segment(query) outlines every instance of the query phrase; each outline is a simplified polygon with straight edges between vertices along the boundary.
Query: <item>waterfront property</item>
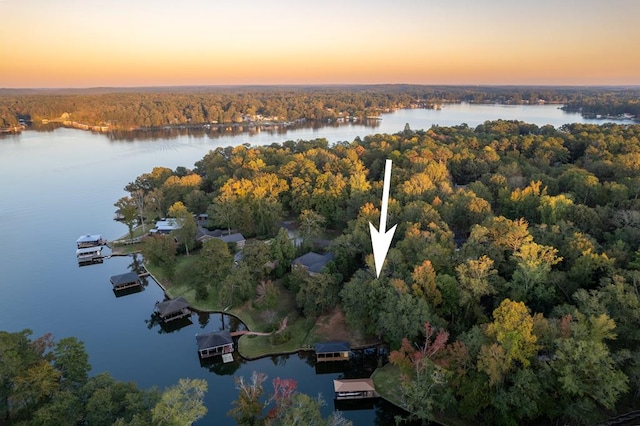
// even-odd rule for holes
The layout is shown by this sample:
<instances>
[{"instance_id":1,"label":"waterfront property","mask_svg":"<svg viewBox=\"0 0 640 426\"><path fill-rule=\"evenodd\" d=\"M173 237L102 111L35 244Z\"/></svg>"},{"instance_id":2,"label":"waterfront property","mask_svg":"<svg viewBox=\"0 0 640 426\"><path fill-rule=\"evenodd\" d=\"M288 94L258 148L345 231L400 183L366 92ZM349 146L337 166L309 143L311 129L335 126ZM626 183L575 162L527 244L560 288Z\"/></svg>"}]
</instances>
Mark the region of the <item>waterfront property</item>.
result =
<instances>
[{"instance_id":1,"label":"waterfront property","mask_svg":"<svg viewBox=\"0 0 640 426\"><path fill-rule=\"evenodd\" d=\"M170 218L157 221L154 228L149 231L150 234L156 234L154 233L165 234L169 234L173 231L181 228L181 226L177 219L173 218Z\"/></svg>"},{"instance_id":2,"label":"waterfront property","mask_svg":"<svg viewBox=\"0 0 640 426\"><path fill-rule=\"evenodd\" d=\"M230 355L233 351L233 341L229 331L227 330L223 330L221 331L198 335L196 335L196 339L198 348L198 353L201 359L208 358L219 355L223 356L223 360L227 362L228 357L225 358L225 355Z\"/></svg>"},{"instance_id":3,"label":"waterfront property","mask_svg":"<svg viewBox=\"0 0 640 426\"><path fill-rule=\"evenodd\" d=\"M334 361L348 361L351 353L349 342L339 341L334 342L316 343L315 348L316 358L317 362Z\"/></svg>"},{"instance_id":4,"label":"waterfront property","mask_svg":"<svg viewBox=\"0 0 640 426\"><path fill-rule=\"evenodd\" d=\"M354 399L361 399L376 398L380 395L376 392L372 378L363 378L361 379L351 379L333 380L335 395L335 399L339 400Z\"/></svg>"},{"instance_id":5,"label":"waterfront property","mask_svg":"<svg viewBox=\"0 0 640 426\"><path fill-rule=\"evenodd\" d=\"M292 265L304 268L309 275L315 275L321 273L324 268L330 261L334 259L334 255L332 253L328 253L323 255L313 252L309 252L293 260Z\"/></svg>"},{"instance_id":6,"label":"waterfront property","mask_svg":"<svg viewBox=\"0 0 640 426\"><path fill-rule=\"evenodd\" d=\"M167 322L178 319L186 317L191 315L190 306L186 299L182 297L178 297L178 298L167 300L156 304L155 310L162 321Z\"/></svg>"},{"instance_id":7,"label":"waterfront property","mask_svg":"<svg viewBox=\"0 0 640 426\"><path fill-rule=\"evenodd\" d=\"M79 264L93 263L102 261L103 257L102 252L103 246L93 246L89 247L78 248L76 251L77 260Z\"/></svg>"},{"instance_id":8,"label":"waterfront property","mask_svg":"<svg viewBox=\"0 0 640 426\"><path fill-rule=\"evenodd\" d=\"M111 276L110 279L114 291L119 291L143 286L137 273L133 272L128 272L128 273Z\"/></svg>"},{"instance_id":9,"label":"waterfront property","mask_svg":"<svg viewBox=\"0 0 640 426\"><path fill-rule=\"evenodd\" d=\"M77 249L106 245L107 241L102 238L102 235L98 234L86 234L88 235L83 235L79 237L76 242Z\"/></svg>"}]
</instances>

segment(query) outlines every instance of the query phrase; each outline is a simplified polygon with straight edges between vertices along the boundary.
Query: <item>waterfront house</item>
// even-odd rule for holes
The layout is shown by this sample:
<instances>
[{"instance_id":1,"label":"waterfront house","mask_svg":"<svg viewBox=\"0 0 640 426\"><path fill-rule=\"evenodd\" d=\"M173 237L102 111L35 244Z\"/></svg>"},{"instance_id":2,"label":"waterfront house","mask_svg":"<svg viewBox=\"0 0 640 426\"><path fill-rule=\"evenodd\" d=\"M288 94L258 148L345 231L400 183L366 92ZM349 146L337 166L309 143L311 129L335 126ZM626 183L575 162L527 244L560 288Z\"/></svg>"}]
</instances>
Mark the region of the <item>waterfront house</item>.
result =
<instances>
[{"instance_id":1,"label":"waterfront house","mask_svg":"<svg viewBox=\"0 0 640 426\"><path fill-rule=\"evenodd\" d=\"M118 291L142 286L142 284L137 273L133 272L128 272L128 273L111 276L110 279L114 291Z\"/></svg>"},{"instance_id":2,"label":"waterfront house","mask_svg":"<svg viewBox=\"0 0 640 426\"><path fill-rule=\"evenodd\" d=\"M227 330L224 330L205 334L196 335L196 339L200 358L207 358L219 355L231 354L234 350L233 345L233 341L229 331Z\"/></svg>"},{"instance_id":3,"label":"waterfront house","mask_svg":"<svg viewBox=\"0 0 640 426\"><path fill-rule=\"evenodd\" d=\"M155 310L158 315L164 322L168 322L174 320L186 317L191 315L190 306L188 302L182 297L178 297L178 298L167 300L156 304Z\"/></svg>"},{"instance_id":4,"label":"waterfront house","mask_svg":"<svg viewBox=\"0 0 640 426\"><path fill-rule=\"evenodd\" d=\"M316 358L317 362L332 361L348 361L350 354L350 345L348 342L340 341L333 341L335 342L316 343L315 348Z\"/></svg>"},{"instance_id":5,"label":"waterfront house","mask_svg":"<svg viewBox=\"0 0 640 426\"><path fill-rule=\"evenodd\" d=\"M309 275L315 275L321 273L324 268L328 263L334 259L333 253L328 253L323 255L313 252L309 252L293 260L292 265L301 267L305 269Z\"/></svg>"},{"instance_id":6,"label":"waterfront house","mask_svg":"<svg viewBox=\"0 0 640 426\"><path fill-rule=\"evenodd\" d=\"M377 398L379 396L375 389L372 378L362 378L360 379L350 379L334 380L334 385L335 399L339 400L352 399L360 399Z\"/></svg>"},{"instance_id":7,"label":"waterfront house","mask_svg":"<svg viewBox=\"0 0 640 426\"><path fill-rule=\"evenodd\" d=\"M159 234L169 234L173 231L181 228L180 224L177 219L173 218L167 218L169 219L164 219L157 221L154 228L149 231L152 234L158 233Z\"/></svg>"},{"instance_id":8,"label":"waterfront house","mask_svg":"<svg viewBox=\"0 0 640 426\"><path fill-rule=\"evenodd\" d=\"M104 240L100 234L88 234L80 236L77 240L76 243L78 249L90 247L94 247L108 244L107 243L106 240Z\"/></svg>"}]
</instances>

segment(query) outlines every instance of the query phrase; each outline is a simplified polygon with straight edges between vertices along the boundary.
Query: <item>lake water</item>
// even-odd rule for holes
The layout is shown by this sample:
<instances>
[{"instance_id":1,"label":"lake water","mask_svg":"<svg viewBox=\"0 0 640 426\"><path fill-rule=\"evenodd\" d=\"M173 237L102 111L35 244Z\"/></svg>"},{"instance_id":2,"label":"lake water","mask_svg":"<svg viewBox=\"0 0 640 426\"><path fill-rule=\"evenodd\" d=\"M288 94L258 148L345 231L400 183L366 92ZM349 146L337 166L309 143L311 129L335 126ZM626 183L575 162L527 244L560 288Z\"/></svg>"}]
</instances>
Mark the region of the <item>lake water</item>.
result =
<instances>
[{"instance_id":1,"label":"lake water","mask_svg":"<svg viewBox=\"0 0 640 426\"><path fill-rule=\"evenodd\" d=\"M157 166L189 168L212 148L241 144L264 145L288 140L325 138L330 142L348 141L374 133L394 133L402 130L407 122L413 129L428 128L434 124L445 126L465 123L473 127L487 120L503 118L557 126L571 122L599 122L563 112L553 105L537 106L461 105L447 105L441 110L401 110L384 116L375 127L353 124L315 129L296 129L283 134L266 132L225 135L204 133L128 141L71 129L60 129L50 132L25 131L21 134L0 137L0 268L2 272L0 306L0 330L15 331L30 328L36 337L50 331L57 338L74 336L85 342L94 373L108 371L118 380L133 381L143 388L154 386L165 387L176 383L180 377L205 378L209 384L206 402L209 412L202 424L234 424L225 416L237 394L234 388L233 374L249 377L254 370L269 375L268 384L275 377L292 378L298 381L299 390L311 395L322 394L327 402L325 415L333 410L333 380L342 373L317 374L312 361L302 354L234 363L226 366L201 367L196 351L195 334L218 330L223 326L220 314L193 316L193 324L171 333L165 333L151 319L155 303L163 299L163 292L152 282L140 292L116 298L109 282L109 276L127 272L132 261L129 257L111 258L100 264L78 268L75 257L75 240L82 234L101 233L106 239L114 239L126 233L126 226L113 220L114 202L125 194L122 188L139 175ZM382 403L377 408L344 412L357 425L383 424L392 410Z\"/></svg>"}]
</instances>

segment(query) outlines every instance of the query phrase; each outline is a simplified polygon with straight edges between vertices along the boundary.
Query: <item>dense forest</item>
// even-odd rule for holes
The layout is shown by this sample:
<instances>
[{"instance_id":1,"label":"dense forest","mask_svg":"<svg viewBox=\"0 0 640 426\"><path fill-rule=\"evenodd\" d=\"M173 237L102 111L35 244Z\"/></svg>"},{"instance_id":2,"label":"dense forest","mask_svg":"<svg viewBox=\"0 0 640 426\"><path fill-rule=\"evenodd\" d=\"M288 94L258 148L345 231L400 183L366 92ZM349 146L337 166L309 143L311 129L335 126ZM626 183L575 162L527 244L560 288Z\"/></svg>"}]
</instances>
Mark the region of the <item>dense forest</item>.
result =
<instances>
[{"instance_id":1,"label":"dense forest","mask_svg":"<svg viewBox=\"0 0 640 426\"><path fill-rule=\"evenodd\" d=\"M293 294L298 315L311 320L339 305L353 335L374 336L392 347L391 366L398 370L401 403L420 419L432 419L437 415L452 415L472 423L511 424L550 422L590 424L637 407L640 385L640 125L566 125L560 128L499 120L471 128L466 125L403 131L394 135L378 134L331 146L325 140L291 141L264 147L239 146L212 150L192 168L154 168L125 187L129 195L115 203L133 225L137 217L176 217L184 226L172 238L160 236L145 239L143 250L148 261L160 268L173 280L194 286L198 300L215 300L221 307L252 303L264 311L264 321L276 325L283 319L275 307L284 291ZM393 160L388 224L398 226L381 275L376 279L368 222L378 225L385 159ZM192 214L208 212L211 227L240 231L248 238L241 259L234 262L233 251L218 239L198 243ZM289 266L292 258L310 250L332 253L333 259L320 274L311 275ZM295 223L300 242L295 247L282 223Z\"/></svg>"},{"instance_id":2,"label":"dense forest","mask_svg":"<svg viewBox=\"0 0 640 426\"><path fill-rule=\"evenodd\" d=\"M38 128L45 122L83 128L97 126L110 130L125 130L171 126L197 126L217 124L310 121L351 120L377 116L382 112L399 108L430 107L449 102L521 104L550 103L567 104L567 108L589 114L620 115L626 113L638 117L639 89L566 87L493 87L378 85L374 86L270 86L210 87L60 90L0 90L0 129L18 128L23 123Z\"/></svg>"},{"instance_id":3,"label":"dense forest","mask_svg":"<svg viewBox=\"0 0 640 426\"><path fill-rule=\"evenodd\" d=\"M64 338L57 341L49 333L34 339L30 330L11 333L0 330L0 425L106 425L161 425L172 426L189 424L203 417L207 411L203 401L207 388L206 381L199 379L180 379L177 384L163 391L157 389L141 390L133 382L121 382L114 379L106 372L89 377L91 367L83 343L72 337Z\"/></svg>"}]
</instances>

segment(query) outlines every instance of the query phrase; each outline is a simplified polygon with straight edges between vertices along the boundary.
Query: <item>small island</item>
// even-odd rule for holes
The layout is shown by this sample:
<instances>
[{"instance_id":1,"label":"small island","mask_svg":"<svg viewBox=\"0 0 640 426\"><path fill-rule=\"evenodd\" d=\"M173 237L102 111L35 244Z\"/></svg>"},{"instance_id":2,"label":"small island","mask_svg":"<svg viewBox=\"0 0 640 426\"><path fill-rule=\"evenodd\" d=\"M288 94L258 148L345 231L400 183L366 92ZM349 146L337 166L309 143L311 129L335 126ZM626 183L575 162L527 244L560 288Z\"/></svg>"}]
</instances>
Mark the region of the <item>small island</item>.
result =
<instances>
[{"instance_id":1,"label":"small island","mask_svg":"<svg viewBox=\"0 0 640 426\"><path fill-rule=\"evenodd\" d=\"M182 297L195 309L236 314L252 332L240 337L238 350L246 359L313 349L317 343L344 342L352 348L383 344L390 348L389 362L373 374L374 392L406 409L413 418L463 424L561 421L590 424L637 408L635 376L640 347L636 336L640 319L640 201L640 125L570 125L559 128L498 119L473 128L464 125L380 134L330 146L326 140L294 141L263 147L239 146L212 150L191 168L155 168L124 187L128 194L115 203L118 218L130 228L127 237L111 244L115 254L141 250L149 270L171 299ZM379 224L385 161L393 160L387 223L398 226L380 275L376 275L368 223Z\"/></svg>"}]
</instances>

